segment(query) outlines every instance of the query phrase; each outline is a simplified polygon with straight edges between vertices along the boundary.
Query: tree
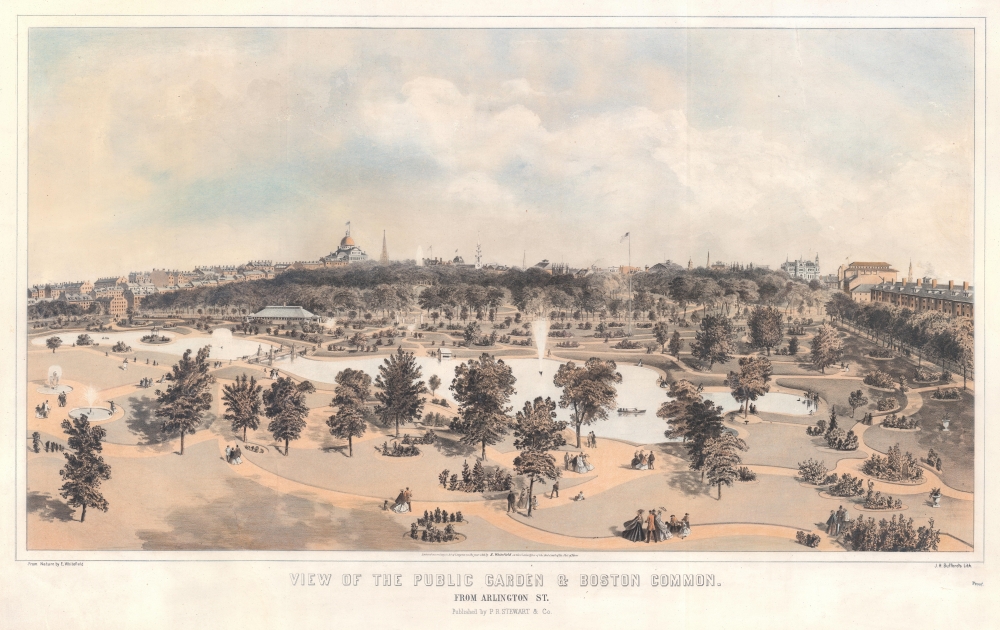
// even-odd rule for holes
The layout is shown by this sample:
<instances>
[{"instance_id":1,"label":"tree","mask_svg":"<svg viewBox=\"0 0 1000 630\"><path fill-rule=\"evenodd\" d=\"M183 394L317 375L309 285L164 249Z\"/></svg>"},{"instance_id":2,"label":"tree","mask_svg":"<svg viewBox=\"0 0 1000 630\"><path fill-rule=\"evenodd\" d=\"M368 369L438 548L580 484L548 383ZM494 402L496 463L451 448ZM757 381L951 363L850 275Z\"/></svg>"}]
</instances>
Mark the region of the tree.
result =
<instances>
[{"instance_id":1,"label":"tree","mask_svg":"<svg viewBox=\"0 0 1000 630\"><path fill-rule=\"evenodd\" d=\"M696 339L691 345L692 355L702 361L708 361L710 370L715 362L725 363L731 359L735 349L731 338L732 334L732 327L731 320L721 315L706 315L701 321L700 330L696 332Z\"/></svg>"},{"instance_id":2,"label":"tree","mask_svg":"<svg viewBox=\"0 0 1000 630\"><path fill-rule=\"evenodd\" d=\"M721 485L731 486L738 476L737 469L742 462L738 452L748 450L746 443L731 432L725 431L719 437L708 440L705 445L705 467L710 485L715 485L718 489L718 499L721 500Z\"/></svg>"},{"instance_id":3,"label":"tree","mask_svg":"<svg viewBox=\"0 0 1000 630\"><path fill-rule=\"evenodd\" d=\"M546 479L554 480L560 477L561 472L557 467L553 456L543 451L527 450L521 452L513 461L515 474L526 476L529 480L528 505L528 516L531 516L532 508L533 486L535 482L546 483Z\"/></svg>"},{"instance_id":4,"label":"tree","mask_svg":"<svg viewBox=\"0 0 1000 630\"><path fill-rule=\"evenodd\" d=\"M556 402L548 398L535 397L534 401L526 401L522 410L516 413L514 427L514 447L519 450L526 450L545 451L558 449L566 443L562 432L567 426L566 422L556 420Z\"/></svg>"},{"instance_id":5,"label":"tree","mask_svg":"<svg viewBox=\"0 0 1000 630\"><path fill-rule=\"evenodd\" d=\"M102 450L101 442L107 433L100 426L91 426L86 415L82 415L71 422L65 419L61 425L68 438L68 444L73 452L63 453L67 463L60 471L60 477L65 481L60 489L60 494L70 506L83 508L80 521L84 522L87 508L91 507L106 512L109 504L100 492L101 481L110 480L110 468L99 454Z\"/></svg>"},{"instance_id":6,"label":"tree","mask_svg":"<svg viewBox=\"0 0 1000 630\"><path fill-rule=\"evenodd\" d=\"M509 415L512 409L508 403L515 390L513 386L516 380L509 365L484 352L478 360L473 359L458 366L455 371L456 375L450 388L458 404L459 418L452 423L452 429L462 435L461 442L469 444L480 444L482 448L482 458L486 459L485 447L500 442L507 433L510 422Z\"/></svg>"},{"instance_id":7,"label":"tree","mask_svg":"<svg viewBox=\"0 0 1000 630\"><path fill-rule=\"evenodd\" d=\"M263 393L264 413L271 421L267 427L276 441L285 440L285 455L288 456L289 442L299 438L302 430L306 425L305 419L309 412L309 408L305 401L305 394L315 392L315 388L308 380L296 384L291 377L280 377Z\"/></svg>"},{"instance_id":8,"label":"tree","mask_svg":"<svg viewBox=\"0 0 1000 630\"><path fill-rule=\"evenodd\" d=\"M575 425L577 448L581 448L581 426L599 420L606 419L609 411L615 403L617 390L614 385L622 382L622 375L616 371L616 363L611 360L604 361L597 358L589 358L584 365L579 367L571 361L561 365L554 377L554 384L563 389L559 404L563 408L573 408L572 420Z\"/></svg>"},{"instance_id":9,"label":"tree","mask_svg":"<svg viewBox=\"0 0 1000 630\"><path fill-rule=\"evenodd\" d=\"M681 351L683 344L679 330L675 330L670 339L667 351L677 359L679 359L679 352Z\"/></svg>"},{"instance_id":10,"label":"tree","mask_svg":"<svg viewBox=\"0 0 1000 630\"><path fill-rule=\"evenodd\" d=\"M653 332L657 343L661 345L661 352L665 351L666 345L669 339L669 332L666 323L662 322L658 322L654 327Z\"/></svg>"},{"instance_id":11,"label":"tree","mask_svg":"<svg viewBox=\"0 0 1000 630\"><path fill-rule=\"evenodd\" d=\"M431 392L432 396L435 395L436 389L440 387L442 382L440 378L436 374L432 374L427 381L427 385Z\"/></svg>"},{"instance_id":12,"label":"tree","mask_svg":"<svg viewBox=\"0 0 1000 630\"><path fill-rule=\"evenodd\" d=\"M853 419L856 408L869 404L869 401L860 388L859 390L852 392L849 396L848 404L852 407L852 412L851 416Z\"/></svg>"},{"instance_id":13,"label":"tree","mask_svg":"<svg viewBox=\"0 0 1000 630\"><path fill-rule=\"evenodd\" d=\"M420 395L427 392L424 382L420 380L421 370L413 353L404 351L401 346L397 352L388 356L379 367L379 372L374 383L378 390L375 396L379 403L375 410L384 424L395 423L396 437L399 437L399 425L420 417L424 403Z\"/></svg>"},{"instance_id":14,"label":"tree","mask_svg":"<svg viewBox=\"0 0 1000 630\"><path fill-rule=\"evenodd\" d=\"M362 371L348 368L337 374L335 378L337 386L331 405L337 408L336 414L330 416L327 422L331 434L339 438L348 440L349 450L349 456L353 456L353 437L362 437L367 429L364 410L364 403L370 395L372 379Z\"/></svg>"},{"instance_id":15,"label":"tree","mask_svg":"<svg viewBox=\"0 0 1000 630\"><path fill-rule=\"evenodd\" d=\"M798 354L799 346L798 337L792 336L789 341L788 346L788 354L793 356Z\"/></svg>"},{"instance_id":16,"label":"tree","mask_svg":"<svg viewBox=\"0 0 1000 630\"><path fill-rule=\"evenodd\" d=\"M684 417L684 439L687 446L690 469L702 472L702 480L704 480L708 441L717 438L723 433L722 407L716 406L712 400L698 400L686 406Z\"/></svg>"},{"instance_id":17,"label":"tree","mask_svg":"<svg viewBox=\"0 0 1000 630\"><path fill-rule=\"evenodd\" d=\"M685 436L687 432L686 420L688 411L688 406L693 403L702 400L701 394L702 386L696 386L685 379L680 379L671 383L668 392L669 399L661 405L656 413L657 417L670 421L670 425L665 432L666 437L672 438Z\"/></svg>"},{"instance_id":18,"label":"tree","mask_svg":"<svg viewBox=\"0 0 1000 630\"><path fill-rule=\"evenodd\" d=\"M812 340L812 347L811 354L813 364L825 373L825 367L835 363L842 357L842 343L835 329L828 325L823 324L820 328Z\"/></svg>"},{"instance_id":19,"label":"tree","mask_svg":"<svg viewBox=\"0 0 1000 630\"><path fill-rule=\"evenodd\" d=\"M780 311L774 307L758 306L753 308L747 321L751 346L755 348L765 348L769 356L772 347L776 347L780 344L783 337L782 322L782 316Z\"/></svg>"},{"instance_id":20,"label":"tree","mask_svg":"<svg viewBox=\"0 0 1000 630\"><path fill-rule=\"evenodd\" d=\"M75 342L77 346L87 346L92 344L93 342L92 338L87 334L80 334L77 338L76 342Z\"/></svg>"},{"instance_id":21,"label":"tree","mask_svg":"<svg viewBox=\"0 0 1000 630\"><path fill-rule=\"evenodd\" d=\"M224 386L222 398L227 410L223 418L231 422L232 429L235 433L242 429L244 442L246 442L247 429L258 430L262 405L261 393L263 389L253 376L249 377L244 373L237 377L233 384Z\"/></svg>"},{"instance_id":22,"label":"tree","mask_svg":"<svg viewBox=\"0 0 1000 630\"><path fill-rule=\"evenodd\" d=\"M50 337L46 339L46 347L50 349L55 353L56 349L62 345L62 341L60 337Z\"/></svg>"},{"instance_id":23,"label":"tree","mask_svg":"<svg viewBox=\"0 0 1000 630\"><path fill-rule=\"evenodd\" d=\"M361 332L356 333L350 338L349 343L359 349L367 344L367 336Z\"/></svg>"},{"instance_id":24,"label":"tree","mask_svg":"<svg viewBox=\"0 0 1000 630\"><path fill-rule=\"evenodd\" d=\"M478 322L470 322L466 327L463 334L463 338L467 346L471 346L479 339L480 333L480 328Z\"/></svg>"},{"instance_id":25,"label":"tree","mask_svg":"<svg viewBox=\"0 0 1000 630\"><path fill-rule=\"evenodd\" d=\"M744 417L746 418L748 414L750 403L769 391L769 381L773 370L770 361L764 357L744 357L739 359L740 372L730 371L727 378L734 399L744 405L745 412Z\"/></svg>"},{"instance_id":26,"label":"tree","mask_svg":"<svg viewBox=\"0 0 1000 630\"><path fill-rule=\"evenodd\" d=\"M197 353L194 359L191 358L191 349L186 350L179 362L172 367L172 371L164 376L171 383L165 391L156 390L158 407L155 416L164 419L162 430L167 433L180 432L180 455L184 453L184 434L194 434L203 414L211 408L212 396L208 389L216 381L209 373L208 357L212 346L203 346Z\"/></svg>"}]
</instances>

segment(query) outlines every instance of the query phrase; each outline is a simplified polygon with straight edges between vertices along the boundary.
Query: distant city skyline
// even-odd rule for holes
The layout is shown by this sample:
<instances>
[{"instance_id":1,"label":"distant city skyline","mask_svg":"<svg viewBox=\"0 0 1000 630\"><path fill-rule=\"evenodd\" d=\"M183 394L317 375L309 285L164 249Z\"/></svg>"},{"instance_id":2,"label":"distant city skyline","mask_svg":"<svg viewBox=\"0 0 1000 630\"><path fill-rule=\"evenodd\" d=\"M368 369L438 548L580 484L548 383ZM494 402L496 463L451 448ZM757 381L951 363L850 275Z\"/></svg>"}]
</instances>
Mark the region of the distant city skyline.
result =
<instances>
[{"instance_id":1,"label":"distant city skyline","mask_svg":"<svg viewBox=\"0 0 1000 630\"><path fill-rule=\"evenodd\" d=\"M76 29L46 28L29 33L29 284L98 277L159 268L191 269L197 264L239 264L253 259L314 260L335 250L348 220L356 241L377 260L385 229L390 259L415 259L417 246L449 260L457 252L471 262L480 241L485 262L529 266L545 258L577 267L624 265L628 254L618 236L631 231L633 266L653 265L666 259L702 267L707 250L715 260L770 265L819 253L824 276L850 260L881 260L903 270L912 258L916 274L973 281L973 44L971 30L849 30L631 30Z\"/></svg>"}]
</instances>

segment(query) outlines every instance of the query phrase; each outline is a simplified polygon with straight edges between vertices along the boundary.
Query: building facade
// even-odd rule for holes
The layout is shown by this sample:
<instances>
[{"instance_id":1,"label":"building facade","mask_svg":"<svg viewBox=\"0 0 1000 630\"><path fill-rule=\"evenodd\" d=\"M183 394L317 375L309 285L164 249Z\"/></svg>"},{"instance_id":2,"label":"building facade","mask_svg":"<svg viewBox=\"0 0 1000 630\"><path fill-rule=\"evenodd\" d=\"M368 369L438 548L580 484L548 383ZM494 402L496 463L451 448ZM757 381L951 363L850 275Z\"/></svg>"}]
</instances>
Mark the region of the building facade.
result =
<instances>
[{"instance_id":1,"label":"building facade","mask_svg":"<svg viewBox=\"0 0 1000 630\"><path fill-rule=\"evenodd\" d=\"M870 292L872 302L886 303L920 312L925 311L937 311L952 316L974 317L974 288L965 282L958 288L952 280L946 285L939 286L936 279L925 278L917 279L916 283L902 282L883 283L873 286Z\"/></svg>"},{"instance_id":2,"label":"building facade","mask_svg":"<svg viewBox=\"0 0 1000 630\"><path fill-rule=\"evenodd\" d=\"M322 318L313 314L307 310L299 306L267 306L262 310L247 317L248 321L266 323L275 323L279 324L288 323L296 323L320 321Z\"/></svg>"},{"instance_id":3,"label":"building facade","mask_svg":"<svg viewBox=\"0 0 1000 630\"><path fill-rule=\"evenodd\" d=\"M349 228L344 237L343 237L337 250L325 257L321 258L321 262L326 263L354 263L363 262L368 260L368 256L355 242L350 234ZM327 266L337 266L335 264Z\"/></svg>"},{"instance_id":4,"label":"building facade","mask_svg":"<svg viewBox=\"0 0 1000 630\"><path fill-rule=\"evenodd\" d=\"M821 276L820 270L819 257L817 253L815 260L808 260L800 259L792 261L787 261L781 264L780 269L792 277L802 279L806 281L819 280Z\"/></svg>"},{"instance_id":5,"label":"building facade","mask_svg":"<svg viewBox=\"0 0 1000 630\"><path fill-rule=\"evenodd\" d=\"M854 289L863 284L879 284L896 282L898 271L894 269L887 262L853 262L847 265L841 265L838 270L838 288L850 295Z\"/></svg>"}]
</instances>

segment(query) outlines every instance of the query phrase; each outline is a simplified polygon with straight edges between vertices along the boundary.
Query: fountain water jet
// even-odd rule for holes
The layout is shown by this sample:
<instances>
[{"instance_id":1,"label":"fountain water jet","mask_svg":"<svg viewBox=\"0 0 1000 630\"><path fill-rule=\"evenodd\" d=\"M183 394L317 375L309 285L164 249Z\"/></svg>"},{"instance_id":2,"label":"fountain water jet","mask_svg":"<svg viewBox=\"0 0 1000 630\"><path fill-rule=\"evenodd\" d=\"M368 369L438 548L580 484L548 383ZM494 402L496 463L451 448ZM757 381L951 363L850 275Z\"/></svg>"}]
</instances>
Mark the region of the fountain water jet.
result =
<instances>
[{"instance_id":1,"label":"fountain water jet","mask_svg":"<svg viewBox=\"0 0 1000 630\"><path fill-rule=\"evenodd\" d=\"M107 419L111 417L112 413L110 409L102 407L95 407L95 403L100 393L93 386L88 386L84 393L84 397L87 402L88 407L80 407L72 409L68 415L72 418L77 419L85 414L89 421L93 422Z\"/></svg>"},{"instance_id":2,"label":"fountain water jet","mask_svg":"<svg viewBox=\"0 0 1000 630\"><path fill-rule=\"evenodd\" d=\"M421 246L418 246L416 252L416 266L423 266L423 251Z\"/></svg>"},{"instance_id":3,"label":"fountain water jet","mask_svg":"<svg viewBox=\"0 0 1000 630\"><path fill-rule=\"evenodd\" d=\"M60 384L62 373L62 368L57 365L53 365L48 368L46 384L36 389L40 393L56 395L63 393L68 393L74 389L70 386Z\"/></svg>"},{"instance_id":4,"label":"fountain water jet","mask_svg":"<svg viewBox=\"0 0 1000 630\"><path fill-rule=\"evenodd\" d=\"M538 355L539 363L539 368L541 368L548 336L549 324L548 320L543 318L539 318L534 320L531 324L532 333L534 337ZM542 369L539 369L539 374L542 375Z\"/></svg>"}]
</instances>

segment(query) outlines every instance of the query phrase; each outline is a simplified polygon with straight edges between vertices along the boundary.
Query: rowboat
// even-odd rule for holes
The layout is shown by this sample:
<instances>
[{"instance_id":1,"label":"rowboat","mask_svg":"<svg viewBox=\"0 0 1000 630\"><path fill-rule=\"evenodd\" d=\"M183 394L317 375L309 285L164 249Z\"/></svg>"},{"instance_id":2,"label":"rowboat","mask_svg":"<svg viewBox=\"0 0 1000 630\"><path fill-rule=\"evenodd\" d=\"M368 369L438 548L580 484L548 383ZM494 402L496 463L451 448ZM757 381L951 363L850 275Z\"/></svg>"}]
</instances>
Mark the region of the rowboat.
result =
<instances>
[{"instance_id":1,"label":"rowboat","mask_svg":"<svg viewBox=\"0 0 1000 630\"><path fill-rule=\"evenodd\" d=\"M619 408L617 411L618 415L642 415L646 413L646 409L630 408Z\"/></svg>"}]
</instances>

